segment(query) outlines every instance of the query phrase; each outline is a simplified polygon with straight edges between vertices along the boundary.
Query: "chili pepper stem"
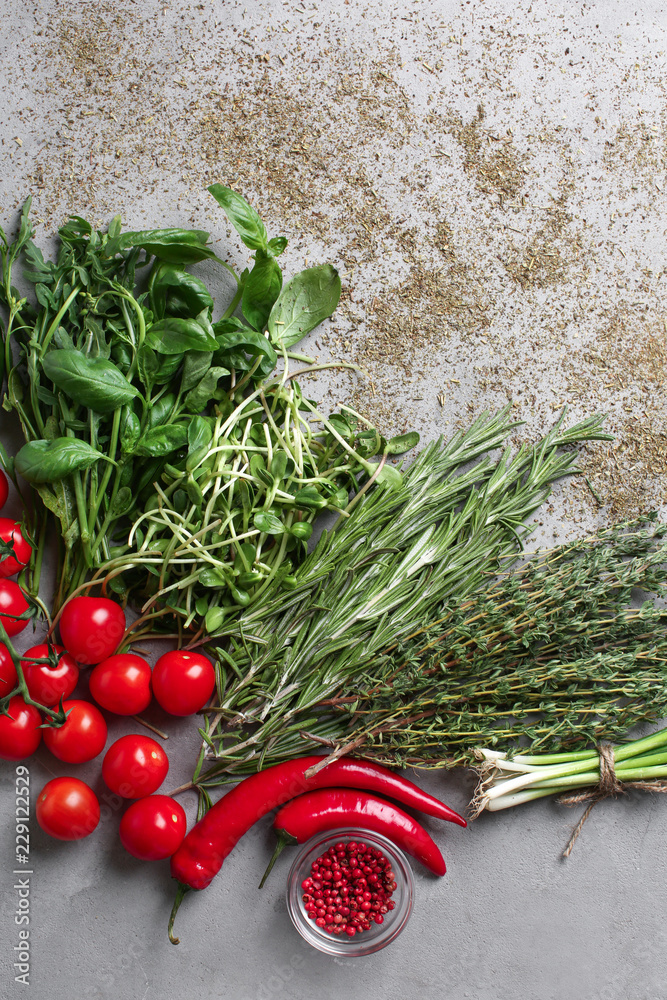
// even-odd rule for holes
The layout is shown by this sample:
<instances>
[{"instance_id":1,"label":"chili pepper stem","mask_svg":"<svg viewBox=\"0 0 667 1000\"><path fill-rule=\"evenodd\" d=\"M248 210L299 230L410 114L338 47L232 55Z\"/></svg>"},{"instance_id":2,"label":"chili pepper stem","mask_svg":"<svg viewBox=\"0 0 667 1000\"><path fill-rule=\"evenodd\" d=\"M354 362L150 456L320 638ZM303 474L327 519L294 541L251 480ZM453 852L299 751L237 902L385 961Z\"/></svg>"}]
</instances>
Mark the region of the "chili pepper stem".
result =
<instances>
[{"instance_id":1,"label":"chili pepper stem","mask_svg":"<svg viewBox=\"0 0 667 1000\"><path fill-rule=\"evenodd\" d=\"M171 912L168 925L168 936L172 944L176 945L180 943L180 939L173 936L173 927L175 918L182 901L186 893L192 888L179 880L177 890Z\"/></svg>"},{"instance_id":2,"label":"chili pepper stem","mask_svg":"<svg viewBox=\"0 0 667 1000\"><path fill-rule=\"evenodd\" d=\"M296 845L298 842L297 838L287 832L287 831L283 830L277 833L277 841L275 849L271 859L264 873L258 888L262 889L277 859L285 847Z\"/></svg>"}]
</instances>

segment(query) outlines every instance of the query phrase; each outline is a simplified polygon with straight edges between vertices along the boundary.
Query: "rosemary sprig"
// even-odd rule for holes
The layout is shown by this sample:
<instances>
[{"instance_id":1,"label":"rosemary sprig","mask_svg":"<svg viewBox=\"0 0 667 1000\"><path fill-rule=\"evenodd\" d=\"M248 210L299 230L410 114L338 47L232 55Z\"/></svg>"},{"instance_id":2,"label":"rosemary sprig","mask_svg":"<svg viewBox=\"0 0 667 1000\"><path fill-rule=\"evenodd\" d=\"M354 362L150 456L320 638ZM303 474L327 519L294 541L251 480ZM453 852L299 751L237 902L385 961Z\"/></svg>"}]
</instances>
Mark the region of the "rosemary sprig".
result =
<instances>
[{"instance_id":1,"label":"rosemary sprig","mask_svg":"<svg viewBox=\"0 0 667 1000\"><path fill-rule=\"evenodd\" d=\"M467 432L460 432L448 443L437 441L426 448L405 475L398 490L376 489L352 510L349 518L324 535L313 552L295 572L295 589L256 610L250 609L228 633L229 646L220 659L226 678L219 711L205 736L218 761L198 780L208 783L276 762L301 731L313 732L314 707L360 677L371 662L377 677L390 666L389 652L397 642L428 623L445 604L469 594L506 558L516 556L529 528L523 521L544 501L554 480L577 471L573 452L560 449L578 441L604 437L599 416L564 431L561 420L537 446L523 445L513 456L507 448L496 462L485 453L501 445L515 426L507 408L494 416L483 414ZM343 718L319 729L319 739L345 737L350 728Z\"/></svg>"}]
</instances>

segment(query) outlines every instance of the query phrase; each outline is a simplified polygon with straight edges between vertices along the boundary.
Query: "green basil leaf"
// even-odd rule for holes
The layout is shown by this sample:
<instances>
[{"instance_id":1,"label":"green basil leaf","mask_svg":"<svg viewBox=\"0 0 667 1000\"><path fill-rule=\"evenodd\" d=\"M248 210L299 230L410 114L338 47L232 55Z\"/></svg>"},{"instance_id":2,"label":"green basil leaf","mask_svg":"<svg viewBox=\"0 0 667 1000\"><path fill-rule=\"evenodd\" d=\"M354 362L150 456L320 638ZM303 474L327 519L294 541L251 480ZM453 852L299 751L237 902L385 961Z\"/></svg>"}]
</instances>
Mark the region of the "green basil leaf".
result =
<instances>
[{"instance_id":1,"label":"green basil leaf","mask_svg":"<svg viewBox=\"0 0 667 1000\"><path fill-rule=\"evenodd\" d=\"M274 237L268 241L267 248L272 255L277 257L283 253L289 243L286 237Z\"/></svg>"},{"instance_id":2,"label":"green basil leaf","mask_svg":"<svg viewBox=\"0 0 667 1000\"><path fill-rule=\"evenodd\" d=\"M222 377L230 374L228 369L223 367L215 366L210 368L202 380L192 389L186 395L184 401L185 409L190 413L198 413L204 409L211 399L215 398L218 391L218 381Z\"/></svg>"},{"instance_id":3,"label":"green basil leaf","mask_svg":"<svg viewBox=\"0 0 667 1000\"><path fill-rule=\"evenodd\" d=\"M64 478L76 471L87 469L104 456L85 442L75 438L61 437L49 441L43 440L32 441L22 447L15 458L15 469L24 479L33 484L55 482Z\"/></svg>"},{"instance_id":4,"label":"green basil leaf","mask_svg":"<svg viewBox=\"0 0 667 1000\"><path fill-rule=\"evenodd\" d=\"M57 350L48 351L42 361L43 370L50 380L76 403L87 407L98 413L107 414L127 403L140 393L133 387L118 368L111 362L99 357L89 357L77 350Z\"/></svg>"},{"instance_id":5,"label":"green basil leaf","mask_svg":"<svg viewBox=\"0 0 667 1000\"><path fill-rule=\"evenodd\" d=\"M140 379L148 392L154 383L159 367L159 362L156 354L145 342L139 349L137 353L138 368Z\"/></svg>"},{"instance_id":6,"label":"green basil leaf","mask_svg":"<svg viewBox=\"0 0 667 1000\"><path fill-rule=\"evenodd\" d=\"M280 344L287 348L298 342L327 317L331 316L339 302L341 287L340 278L336 269L332 265L326 264L312 267L298 273L284 286L271 311L268 321L268 332L273 343Z\"/></svg>"},{"instance_id":7,"label":"green basil leaf","mask_svg":"<svg viewBox=\"0 0 667 1000\"><path fill-rule=\"evenodd\" d=\"M40 401L45 403L49 406L57 405L57 398L54 393L39 384L37 387L37 396Z\"/></svg>"},{"instance_id":8,"label":"green basil leaf","mask_svg":"<svg viewBox=\"0 0 667 1000\"><path fill-rule=\"evenodd\" d=\"M260 531L272 535L279 535L285 533L285 526L281 519L272 513L265 511L261 511L256 513L253 519L253 523L255 528Z\"/></svg>"},{"instance_id":9,"label":"green basil leaf","mask_svg":"<svg viewBox=\"0 0 667 1000\"><path fill-rule=\"evenodd\" d=\"M185 446L187 442L187 428L183 425L168 424L155 427L147 431L140 439L135 448L135 454L144 456L161 457L166 455Z\"/></svg>"},{"instance_id":10,"label":"green basil leaf","mask_svg":"<svg viewBox=\"0 0 667 1000\"><path fill-rule=\"evenodd\" d=\"M165 385L171 382L175 373L179 368L182 363L182 355L175 354L167 355L159 355L158 367L154 380L156 385Z\"/></svg>"},{"instance_id":11,"label":"green basil leaf","mask_svg":"<svg viewBox=\"0 0 667 1000\"><path fill-rule=\"evenodd\" d=\"M183 360L183 370L181 379L180 392L184 394L197 385L206 374L211 366L213 356L212 352L206 352L192 351L186 353Z\"/></svg>"},{"instance_id":12,"label":"green basil leaf","mask_svg":"<svg viewBox=\"0 0 667 1000\"><path fill-rule=\"evenodd\" d=\"M241 195L220 184L213 184L207 189L223 209L245 245L250 248L266 250L268 245L266 229L258 214Z\"/></svg>"},{"instance_id":13,"label":"green basil leaf","mask_svg":"<svg viewBox=\"0 0 667 1000\"><path fill-rule=\"evenodd\" d=\"M258 250L255 259L255 263L246 280L243 291L242 300L242 312L245 317L257 330L261 330L265 327L272 308L280 292L282 285L282 272L275 259L271 256L264 254Z\"/></svg>"},{"instance_id":14,"label":"green basil leaf","mask_svg":"<svg viewBox=\"0 0 667 1000\"><path fill-rule=\"evenodd\" d=\"M173 393L167 393L151 404L148 416L147 428L150 428L163 425L169 422L169 416L173 408L176 398Z\"/></svg>"},{"instance_id":15,"label":"green basil leaf","mask_svg":"<svg viewBox=\"0 0 667 1000\"><path fill-rule=\"evenodd\" d=\"M140 437L141 425L140 421L137 415L133 412L129 406L124 406L121 416L120 434L121 452L125 454L132 453Z\"/></svg>"},{"instance_id":16,"label":"green basil leaf","mask_svg":"<svg viewBox=\"0 0 667 1000\"><path fill-rule=\"evenodd\" d=\"M112 503L110 511L111 516L118 517L125 515L131 510L134 504L134 496L130 487L122 487L116 495Z\"/></svg>"},{"instance_id":17,"label":"green basil leaf","mask_svg":"<svg viewBox=\"0 0 667 1000\"><path fill-rule=\"evenodd\" d=\"M117 243L119 249L126 249L136 247L143 249L149 254L153 255L159 259L176 264L195 262L216 257L215 253L206 246L210 233L198 230L162 229L156 230L129 232L123 233Z\"/></svg>"},{"instance_id":18,"label":"green basil leaf","mask_svg":"<svg viewBox=\"0 0 667 1000\"><path fill-rule=\"evenodd\" d=\"M130 369L132 364L133 357L131 348L125 343L120 342L113 345L111 352L111 359L114 363L125 376Z\"/></svg>"},{"instance_id":19,"label":"green basil leaf","mask_svg":"<svg viewBox=\"0 0 667 1000\"><path fill-rule=\"evenodd\" d=\"M196 320L173 317L168 317L153 323L147 332L145 343L159 354L168 355L181 355L190 350L206 352L216 350L217 344Z\"/></svg>"},{"instance_id":20,"label":"green basil leaf","mask_svg":"<svg viewBox=\"0 0 667 1000\"><path fill-rule=\"evenodd\" d=\"M410 450L419 444L420 436L418 432L414 431L405 434L392 437L385 445L385 450L389 455L402 454Z\"/></svg>"},{"instance_id":21,"label":"green basil leaf","mask_svg":"<svg viewBox=\"0 0 667 1000\"><path fill-rule=\"evenodd\" d=\"M152 288L153 299L162 309L162 313L181 318L192 318L204 310L210 314L213 309L213 300L204 282L199 278L180 268L164 263L158 269Z\"/></svg>"},{"instance_id":22,"label":"green basil leaf","mask_svg":"<svg viewBox=\"0 0 667 1000\"><path fill-rule=\"evenodd\" d=\"M233 328L227 319L213 325L218 348L213 359L215 363L222 363L238 369L247 370L258 357L262 358L256 370L257 376L264 376L270 374L275 368L277 361L277 356L275 350L265 336L236 321ZM243 355L250 355L250 364L244 360Z\"/></svg>"}]
</instances>

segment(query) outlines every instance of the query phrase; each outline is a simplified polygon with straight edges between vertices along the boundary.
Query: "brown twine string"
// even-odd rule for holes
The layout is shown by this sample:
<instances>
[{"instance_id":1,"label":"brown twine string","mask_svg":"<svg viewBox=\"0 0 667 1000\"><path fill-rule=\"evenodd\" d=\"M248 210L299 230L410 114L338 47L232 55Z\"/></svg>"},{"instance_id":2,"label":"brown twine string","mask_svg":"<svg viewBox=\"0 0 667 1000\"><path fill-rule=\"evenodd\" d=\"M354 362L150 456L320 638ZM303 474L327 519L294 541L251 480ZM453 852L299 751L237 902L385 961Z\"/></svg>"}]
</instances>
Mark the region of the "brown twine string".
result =
<instances>
[{"instance_id":1,"label":"brown twine string","mask_svg":"<svg viewBox=\"0 0 667 1000\"><path fill-rule=\"evenodd\" d=\"M571 807L585 802L589 803L573 831L569 841L562 854L562 858L568 858L579 835L594 806L599 802L611 796L624 793L631 788L649 792L667 793L667 782L658 780L622 782L617 778L614 765L614 752L612 744L600 744L597 748L599 759L600 778L598 786L592 789L574 793L561 795L557 801L562 804Z\"/></svg>"}]
</instances>

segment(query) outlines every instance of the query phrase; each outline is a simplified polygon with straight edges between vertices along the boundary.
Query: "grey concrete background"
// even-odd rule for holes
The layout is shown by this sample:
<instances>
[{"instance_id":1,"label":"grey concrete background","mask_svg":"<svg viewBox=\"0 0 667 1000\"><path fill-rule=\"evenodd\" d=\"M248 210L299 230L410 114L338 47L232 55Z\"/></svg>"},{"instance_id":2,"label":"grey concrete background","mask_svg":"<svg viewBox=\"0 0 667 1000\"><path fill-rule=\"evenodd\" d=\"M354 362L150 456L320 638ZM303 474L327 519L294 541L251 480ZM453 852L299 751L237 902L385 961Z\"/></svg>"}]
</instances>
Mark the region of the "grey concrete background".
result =
<instances>
[{"instance_id":1,"label":"grey concrete background","mask_svg":"<svg viewBox=\"0 0 667 1000\"><path fill-rule=\"evenodd\" d=\"M131 228L186 224L208 229L237 263L244 259L205 187L214 180L232 185L254 203L274 234L288 235L287 273L314 261L332 260L343 273L344 295L335 318L310 338L313 353L361 362L369 376L333 376L312 385L326 407L342 400L361 407L388 432L416 426L427 439L466 423L482 409L512 400L530 435L546 429L566 402L574 419L603 408L617 441L583 452L586 479L560 486L536 522L536 545L665 505L665 431L665 8L660 4L416 0L397 4L342 2L92 2L4 0L0 53L0 218L10 229L28 192L42 245L71 211L104 225L118 211ZM60 844L31 827L30 986L15 984L14 766L1 763L0 884L0 996L122 1000L368 996L525 1000L659 1000L667 995L664 802L646 795L598 805L568 862L558 860L577 815L548 801L480 819L467 832L426 822L447 855L448 875L437 881L418 870L415 912L401 938L379 955L346 963L322 956L300 943L287 918L282 895L288 855L261 894L255 888L272 848L268 823L259 824L240 844L209 891L186 899L179 916L180 947L171 947L165 932L172 891L166 866L135 862L116 839L120 808L104 791L96 762L77 770L103 798L103 819L95 835L77 844ZM155 714L169 730L170 788L189 778L199 739L191 724ZM471 775L434 772L418 777L425 787L463 810L473 790ZM32 799L50 776L69 772L43 750L29 761ZM110 742L132 727L110 719ZM11 441L11 429L1 415L3 440Z\"/></svg>"}]
</instances>

